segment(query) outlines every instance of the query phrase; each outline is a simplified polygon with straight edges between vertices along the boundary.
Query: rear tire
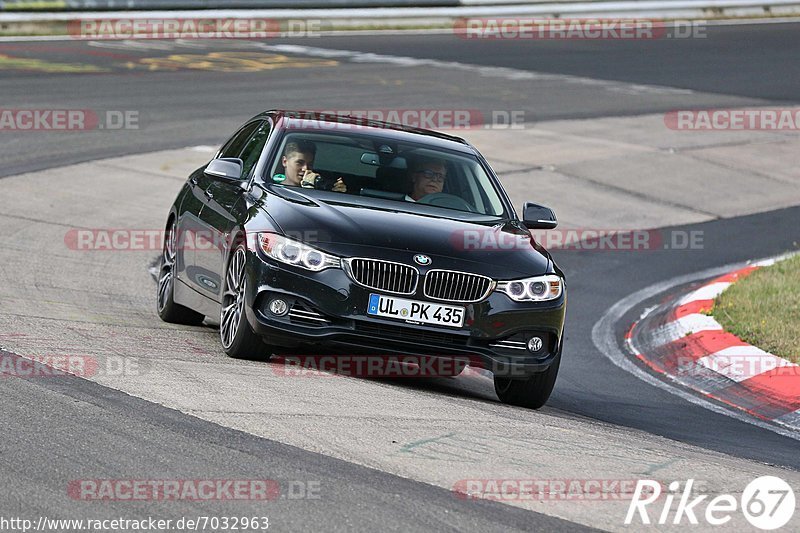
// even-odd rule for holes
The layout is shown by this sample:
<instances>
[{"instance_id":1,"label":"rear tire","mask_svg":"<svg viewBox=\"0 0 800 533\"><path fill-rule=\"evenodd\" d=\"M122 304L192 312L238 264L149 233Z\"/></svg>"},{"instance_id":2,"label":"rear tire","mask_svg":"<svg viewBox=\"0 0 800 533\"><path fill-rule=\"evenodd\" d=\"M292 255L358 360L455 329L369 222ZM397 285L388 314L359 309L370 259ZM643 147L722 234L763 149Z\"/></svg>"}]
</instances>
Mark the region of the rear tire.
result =
<instances>
[{"instance_id":1,"label":"rear tire","mask_svg":"<svg viewBox=\"0 0 800 533\"><path fill-rule=\"evenodd\" d=\"M232 358L244 359L267 360L271 354L271 350L261 337L254 333L246 317L245 310L245 297L247 284L246 265L246 249L240 244L235 249L230 259L224 279L223 294L220 316L220 339L225 353Z\"/></svg>"},{"instance_id":2,"label":"rear tire","mask_svg":"<svg viewBox=\"0 0 800 533\"><path fill-rule=\"evenodd\" d=\"M157 300L157 311L160 318L165 322L197 326L203 323L205 316L175 302L173 298L175 278L175 268L177 253L177 230L175 221L173 219L164 237L164 243L159 268Z\"/></svg>"},{"instance_id":3,"label":"rear tire","mask_svg":"<svg viewBox=\"0 0 800 533\"><path fill-rule=\"evenodd\" d=\"M503 403L534 409L538 409L545 405L551 394L555 384L560 364L561 353L559 353L547 370L535 374L525 379L512 379L495 375L493 379L496 393L499 398Z\"/></svg>"}]
</instances>

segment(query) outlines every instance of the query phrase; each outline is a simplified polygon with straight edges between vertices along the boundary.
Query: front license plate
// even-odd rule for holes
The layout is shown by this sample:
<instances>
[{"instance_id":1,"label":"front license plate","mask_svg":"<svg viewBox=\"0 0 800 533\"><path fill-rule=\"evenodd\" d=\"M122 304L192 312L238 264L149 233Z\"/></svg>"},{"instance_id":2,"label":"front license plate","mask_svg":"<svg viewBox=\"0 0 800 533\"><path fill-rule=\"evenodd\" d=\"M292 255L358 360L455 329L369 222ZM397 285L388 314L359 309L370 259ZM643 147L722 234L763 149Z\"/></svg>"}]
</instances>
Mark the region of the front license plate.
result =
<instances>
[{"instance_id":1,"label":"front license plate","mask_svg":"<svg viewBox=\"0 0 800 533\"><path fill-rule=\"evenodd\" d=\"M376 294L370 294L367 315L378 316L418 323L433 324L454 327L461 327L464 322L465 311L464 307L442 305L434 303L409 300Z\"/></svg>"}]
</instances>

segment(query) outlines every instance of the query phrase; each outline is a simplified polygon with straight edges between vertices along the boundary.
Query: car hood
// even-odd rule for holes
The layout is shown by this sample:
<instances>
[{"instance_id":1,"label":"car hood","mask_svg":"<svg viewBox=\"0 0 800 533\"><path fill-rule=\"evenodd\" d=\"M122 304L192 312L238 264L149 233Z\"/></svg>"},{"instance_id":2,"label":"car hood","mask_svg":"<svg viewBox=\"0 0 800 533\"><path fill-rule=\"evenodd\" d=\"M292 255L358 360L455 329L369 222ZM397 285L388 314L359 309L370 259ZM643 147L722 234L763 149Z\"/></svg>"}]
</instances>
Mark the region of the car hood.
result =
<instances>
[{"instance_id":1,"label":"car hood","mask_svg":"<svg viewBox=\"0 0 800 533\"><path fill-rule=\"evenodd\" d=\"M366 206L327 202L291 192L270 196L263 208L288 237L300 240L330 253L344 257L372 257L412 264L415 255L423 254L431 257L431 268L463 269L501 279L544 274L554 271L549 254L533 240L528 230L515 221L492 225L481 224Z\"/></svg>"}]
</instances>

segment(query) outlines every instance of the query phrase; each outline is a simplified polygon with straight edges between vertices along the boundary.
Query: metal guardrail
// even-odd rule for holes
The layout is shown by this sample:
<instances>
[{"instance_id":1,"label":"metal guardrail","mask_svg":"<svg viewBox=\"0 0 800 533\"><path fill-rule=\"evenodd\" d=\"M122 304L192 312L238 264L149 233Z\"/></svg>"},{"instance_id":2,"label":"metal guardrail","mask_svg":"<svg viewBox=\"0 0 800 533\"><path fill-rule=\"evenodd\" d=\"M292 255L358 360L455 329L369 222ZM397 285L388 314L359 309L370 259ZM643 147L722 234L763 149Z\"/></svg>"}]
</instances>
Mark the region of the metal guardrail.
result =
<instances>
[{"instance_id":1,"label":"metal guardrail","mask_svg":"<svg viewBox=\"0 0 800 533\"><path fill-rule=\"evenodd\" d=\"M453 7L461 5L460 0L0 0L0 11L96 11L119 10L216 9L289 9L316 8L403 7Z\"/></svg>"}]
</instances>

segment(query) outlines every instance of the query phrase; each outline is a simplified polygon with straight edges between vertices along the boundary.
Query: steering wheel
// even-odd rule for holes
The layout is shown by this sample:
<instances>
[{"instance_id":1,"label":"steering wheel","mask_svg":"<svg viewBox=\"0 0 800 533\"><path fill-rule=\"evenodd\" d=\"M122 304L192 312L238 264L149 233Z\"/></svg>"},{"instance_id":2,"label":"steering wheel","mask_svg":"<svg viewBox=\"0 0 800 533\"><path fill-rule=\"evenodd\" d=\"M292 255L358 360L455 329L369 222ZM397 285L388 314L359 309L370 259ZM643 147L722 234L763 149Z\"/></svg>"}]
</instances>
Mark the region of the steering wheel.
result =
<instances>
[{"instance_id":1,"label":"steering wheel","mask_svg":"<svg viewBox=\"0 0 800 533\"><path fill-rule=\"evenodd\" d=\"M475 208L462 198L448 193L438 192L429 194L419 199L417 203L436 206L471 212L476 212Z\"/></svg>"}]
</instances>

